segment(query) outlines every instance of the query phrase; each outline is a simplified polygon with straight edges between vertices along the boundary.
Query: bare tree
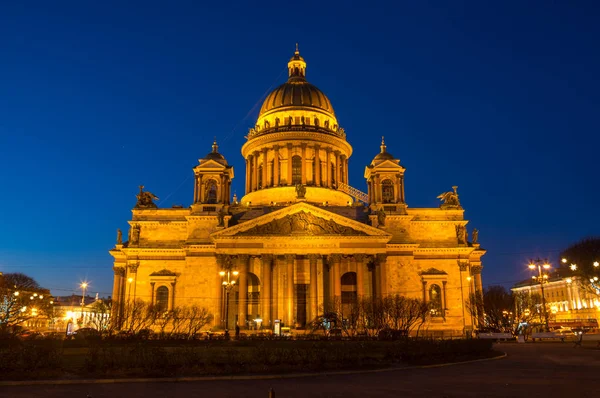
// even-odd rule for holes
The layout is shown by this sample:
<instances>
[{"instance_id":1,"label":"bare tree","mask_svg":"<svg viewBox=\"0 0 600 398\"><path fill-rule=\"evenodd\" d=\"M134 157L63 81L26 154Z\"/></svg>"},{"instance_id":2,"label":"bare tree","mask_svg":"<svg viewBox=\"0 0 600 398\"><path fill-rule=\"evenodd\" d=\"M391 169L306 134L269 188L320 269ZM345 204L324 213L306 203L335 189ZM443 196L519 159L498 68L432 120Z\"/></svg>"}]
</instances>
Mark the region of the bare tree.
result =
<instances>
[{"instance_id":1,"label":"bare tree","mask_svg":"<svg viewBox=\"0 0 600 398\"><path fill-rule=\"evenodd\" d=\"M192 339L202 328L213 320L213 315L204 307L200 307L196 305L191 305L193 306L183 308L182 311L186 320L186 330L188 339Z\"/></svg>"},{"instance_id":2,"label":"bare tree","mask_svg":"<svg viewBox=\"0 0 600 398\"><path fill-rule=\"evenodd\" d=\"M20 273L10 273L0 276L0 331L7 331L17 326L30 319L37 317L52 317L52 298L48 290L40 288L39 284L32 278Z\"/></svg>"},{"instance_id":3,"label":"bare tree","mask_svg":"<svg viewBox=\"0 0 600 398\"><path fill-rule=\"evenodd\" d=\"M561 276L570 276L577 277L572 281L577 284L582 288L593 295L600 295L600 237L588 237L568 247L561 253L559 263L560 265L559 272Z\"/></svg>"},{"instance_id":4,"label":"bare tree","mask_svg":"<svg viewBox=\"0 0 600 398\"><path fill-rule=\"evenodd\" d=\"M149 328L152 324L152 320L153 314L150 305L146 302L140 299L135 299L131 304L128 316L127 318L128 330L133 333L136 333L143 329Z\"/></svg>"},{"instance_id":5,"label":"bare tree","mask_svg":"<svg viewBox=\"0 0 600 398\"><path fill-rule=\"evenodd\" d=\"M22 273L8 273L3 275L0 279L4 279L3 284L5 287L10 288L16 290L23 290L32 292L36 292L40 290L43 290L37 282L32 278Z\"/></svg>"}]
</instances>

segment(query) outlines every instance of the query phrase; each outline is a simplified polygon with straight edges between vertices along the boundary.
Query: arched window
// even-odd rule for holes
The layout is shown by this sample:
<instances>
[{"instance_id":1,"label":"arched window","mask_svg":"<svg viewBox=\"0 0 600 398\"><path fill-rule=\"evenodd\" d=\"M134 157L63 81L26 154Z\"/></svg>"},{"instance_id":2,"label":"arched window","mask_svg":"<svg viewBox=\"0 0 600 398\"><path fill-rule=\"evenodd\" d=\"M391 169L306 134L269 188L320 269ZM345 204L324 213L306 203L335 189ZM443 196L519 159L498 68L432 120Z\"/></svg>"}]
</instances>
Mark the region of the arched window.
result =
<instances>
[{"instance_id":1,"label":"arched window","mask_svg":"<svg viewBox=\"0 0 600 398\"><path fill-rule=\"evenodd\" d=\"M260 317L259 308L260 310L260 282L258 278L254 273L248 272L247 275L247 286L248 290L247 295L247 309L246 313L250 320Z\"/></svg>"},{"instance_id":2,"label":"arched window","mask_svg":"<svg viewBox=\"0 0 600 398\"><path fill-rule=\"evenodd\" d=\"M391 180L387 179L382 182L382 199L384 203L393 203L394 201L394 186Z\"/></svg>"},{"instance_id":3,"label":"arched window","mask_svg":"<svg viewBox=\"0 0 600 398\"><path fill-rule=\"evenodd\" d=\"M263 168L261 164L258 168L257 181L258 190L262 188L263 180Z\"/></svg>"},{"instance_id":4,"label":"arched window","mask_svg":"<svg viewBox=\"0 0 600 398\"><path fill-rule=\"evenodd\" d=\"M341 278L342 300L342 304L352 304L356 302L357 296L357 276L355 272L346 272Z\"/></svg>"},{"instance_id":5,"label":"arched window","mask_svg":"<svg viewBox=\"0 0 600 398\"><path fill-rule=\"evenodd\" d=\"M443 316L442 305L442 293L441 289L439 285L433 284L429 290L429 295L430 307L431 315L435 317Z\"/></svg>"},{"instance_id":6,"label":"arched window","mask_svg":"<svg viewBox=\"0 0 600 398\"><path fill-rule=\"evenodd\" d=\"M292 157L292 185L302 184L302 159L300 156L296 155Z\"/></svg>"},{"instance_id":7,"label":"arched window","mask_svg":"<svg viewBox=\"0 0 600 398\"><path fill-rule=\"evenodd\" d=\"M206 186L206 193L205 198L206 203L217 203L217 186L216 181L211 179L211 180L207 181Z\"/></svg>"},{"instance_id":8,"label":"arched window","mask_svg":"<svg viewBox=\"0 0 600 398\"><path fill-rule=\"evenodd\" d=\"M156 293L156 300L155 304L156 308L160 311L167 311L168 309L169 293L169 289L165 286L161 286L157 288Z\"/></svg>"}]
</instances>

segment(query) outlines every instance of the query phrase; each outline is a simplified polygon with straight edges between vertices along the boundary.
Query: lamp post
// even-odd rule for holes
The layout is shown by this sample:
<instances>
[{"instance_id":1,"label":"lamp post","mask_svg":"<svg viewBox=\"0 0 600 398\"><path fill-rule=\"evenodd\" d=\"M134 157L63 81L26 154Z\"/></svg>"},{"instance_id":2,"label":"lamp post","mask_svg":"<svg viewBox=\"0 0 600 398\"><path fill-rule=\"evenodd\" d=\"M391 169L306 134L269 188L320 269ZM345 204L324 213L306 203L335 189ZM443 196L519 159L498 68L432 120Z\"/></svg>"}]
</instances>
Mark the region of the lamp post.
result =
<instances>
[{"instance_id":1,"label":"lamp post","mask_svg":"<svg viewBox=\"0 0 600 398\"><path fill-rule=\"evenodd\" d=\"M81 315L82 325L83 327L84 315L85 295L86 290L88 286L88 283L86 282L82 282L80 286L82 290L81 310Z\"/></svg>"},{"instance_id":2,"label":"lamp post","mask_svg":"<svg viewBox=\"0 0 600 398\"><path fill-rule=\"evenodd\" d=\"M130 276L127 280L128 284L129 284L128 288L127 303L127 308L126 321L126 325L128 325L130 321L129 320L131 316L131 312L130 314L131 308L130 298L131 294L131 285L134 279L131 277ZM134 299L135 301L135 296Z\"/></svg>"},{"instance_id":3,"label":"lamp post","mask_svg":"<svg viewBox=\"0 0 600 398\"><path fill-rule=\"evenodd\" d=\"M535 274L532 278L535 280L537 280L540 285L541 289L542 300L543 312L545 323L545 330L548 331L549 329L549 325L548 316L544 291L544 285L548 280L548 274L544 274L542 269L547 270L551 268L551 267L547 260L542 260L538 258L534 260L530 260L528 267L533 271L537 269L538 273L537 277Z\"/></svg>"},{"instance_id":4,"label":"lamp post","mask_svg":"<svg viewBox=\"0 0 600 398\"><path fill-rule=\"evenodd\" d=\"M228 322L229 300L230 292L235 286L236 282L235 277L240 273L237 271L232 271L229 269L219 272L219 275L223 278L222 285L226 291L225 312L225 338L229 339Z\"/></svg>"}]
</instances>

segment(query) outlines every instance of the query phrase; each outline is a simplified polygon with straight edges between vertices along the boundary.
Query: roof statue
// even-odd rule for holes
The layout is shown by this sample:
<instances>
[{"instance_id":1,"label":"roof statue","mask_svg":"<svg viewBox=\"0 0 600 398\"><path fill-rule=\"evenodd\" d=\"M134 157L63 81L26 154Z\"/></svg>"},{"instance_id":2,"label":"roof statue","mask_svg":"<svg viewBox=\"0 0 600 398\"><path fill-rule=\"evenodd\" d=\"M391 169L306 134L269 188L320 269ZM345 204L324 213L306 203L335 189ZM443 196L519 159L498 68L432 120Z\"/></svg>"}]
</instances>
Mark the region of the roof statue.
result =
<instances>
[{"instance_id":1,"label":"roof statue","mask_svg":"<svg viewBox=\"0 0 600 398\"><path fill-rule=\"evenodd\" d=\"M296 187L297 199L303 199L305 198L306 188L305 186L301 184L297 184Z\"/></svg>"},{"instance_id":2,"label":"roof statue","mask_svg":"<svg viewBox=\"0 0 600 398\"><path fill-rule=\"evenodd\" d=\"M453 186L453 191L443 193L436 197L444 202L439 206L443 209L463 209L460 205L459 198L457 191L458 186Z\"/></svg>"},{"instance_id":3,"label":"roof statue","mask_svg":"<svg viewBox=\"0 0 600 398\"><path fill-rule=\"evenodd\" d=\"M475 227L472 232L472 242L473 244L477 244L478 242L478 234L479 232Z\"/></svg>"},{"instance_id":4,"label":"roof statue","mask_svg":"<svg viewBox=\"0 0 600 398\"><path fill-rule=\"evenodd\" d=\"M134 208L139 209L153 208L157 208L157 205L152 201L160 199L149 191L143 191L144 187L143 185L139 185L140 191L138 195L136 195L137 202Z\"/></svg>"}]
</instances>

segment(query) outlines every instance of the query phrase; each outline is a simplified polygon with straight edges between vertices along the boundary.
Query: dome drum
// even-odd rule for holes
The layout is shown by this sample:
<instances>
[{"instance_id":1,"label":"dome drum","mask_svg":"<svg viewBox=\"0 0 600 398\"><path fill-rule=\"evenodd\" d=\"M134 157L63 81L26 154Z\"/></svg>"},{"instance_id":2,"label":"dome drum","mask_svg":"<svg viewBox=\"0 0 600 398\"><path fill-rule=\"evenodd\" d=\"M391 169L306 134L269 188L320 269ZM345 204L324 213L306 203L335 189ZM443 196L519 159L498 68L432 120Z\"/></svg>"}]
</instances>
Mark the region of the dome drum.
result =
<instances>
[{"instance_id":1,"label":"dome drum","mask_svg":"<svg viewBox=\"0 0 600 398\"><path fill-rule=\"evenodd\" d=\"M264 125L264 128L260 128L259 125L250 129L247 137L249 140L267 134L286 132L313 132L331 135L346 140L346 135L343 128L339 128L335 125L330 129L328 124L324 126L317 125L303 124L296 125L294 124L289 124L281 125L277 123L272 127L270 123Z\"/></svg>"},{"instance_id":2,"label":"dome drum","mask_svg":"<svg viewBox=\"0 0 600 398\"><path fill-rule=\"evenodd\" d=\"M283 186L264 189L248 193L241 199L241 204L246 206L288 204L298 201L297 196L296 186ZM349 195L343 192L322 187L311 186L307 186L304 201L321 205L340 206L350 206L354 204L353 198Z\"/></svg>"}]
</instances>

